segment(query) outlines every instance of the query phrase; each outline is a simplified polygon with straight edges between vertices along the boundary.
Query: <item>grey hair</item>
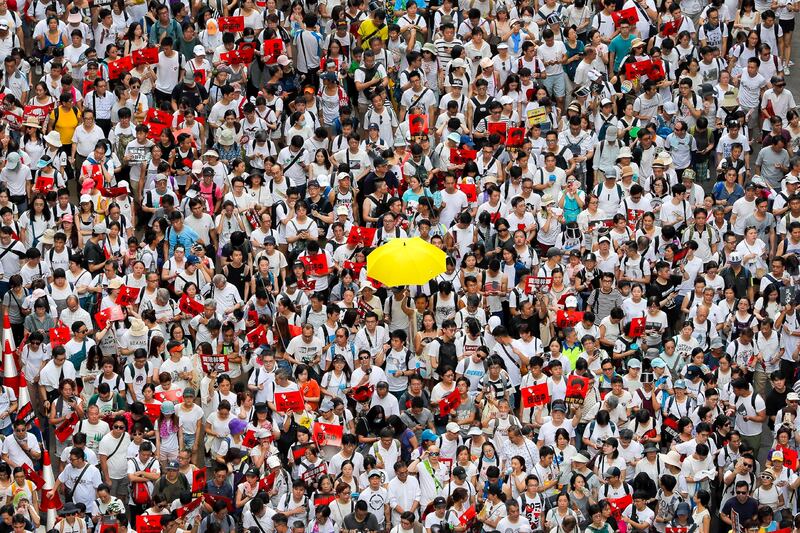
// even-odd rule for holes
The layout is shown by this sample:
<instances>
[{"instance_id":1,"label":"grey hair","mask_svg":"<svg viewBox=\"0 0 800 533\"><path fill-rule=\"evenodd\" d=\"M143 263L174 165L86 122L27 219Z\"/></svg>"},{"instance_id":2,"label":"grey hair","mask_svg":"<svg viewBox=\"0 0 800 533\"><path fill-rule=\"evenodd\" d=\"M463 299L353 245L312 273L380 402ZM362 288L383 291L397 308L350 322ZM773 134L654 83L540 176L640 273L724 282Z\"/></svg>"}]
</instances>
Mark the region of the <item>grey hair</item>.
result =
<instances>
[{"instance_id":1,"label":"grey hair","mask_svg":"<svg viewBox=\"0 0 800 533\"><path fill-rule=\"evenodd\" d=\"M225 276L221 274L217 274L213 277L212 282L216 285L223 283L226 283L227 281Z\"/></svg>"},{"instance_id":2,"label":"grey hair","mask_svg":"<svg viewBox=\"0 0 800 533\"><path fill-rule=\"evenodd\" d=\"M170 294L167 288L159 288L157 291L156 296L156 300L163 303L162 304L162 305L167 303L168 302L170 298Z\"/></svg>"},{"instance_id":3,"label":"grey hair","mask_svg":"<svg viewBox=\"0 0 800 533\"><path fill-rule=\"evenodd\" d=\"M204 301L204 306L214 308L212 309L216 309L217 305L215 300L209 298Z\"/></svg>"}]
</instances>

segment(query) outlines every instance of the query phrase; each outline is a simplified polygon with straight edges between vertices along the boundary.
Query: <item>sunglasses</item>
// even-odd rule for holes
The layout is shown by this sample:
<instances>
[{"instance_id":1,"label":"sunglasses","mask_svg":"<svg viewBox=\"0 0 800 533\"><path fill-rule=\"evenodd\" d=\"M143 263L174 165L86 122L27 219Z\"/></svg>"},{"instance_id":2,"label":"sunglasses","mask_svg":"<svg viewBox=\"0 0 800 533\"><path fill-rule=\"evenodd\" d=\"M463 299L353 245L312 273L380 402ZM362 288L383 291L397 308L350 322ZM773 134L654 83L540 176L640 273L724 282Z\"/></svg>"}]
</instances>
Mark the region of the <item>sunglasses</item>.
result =
<instances>
[{"instance_id":1,"label":"sunglasses","mask_svg":"<svg viewBox=\"0 0 800 533\"><path fill-rule=\"evenodd\" d=\"M123 425L115 425L114 424L113 429L118 429L123 430L127 428Z\"/></svg>"}]
</instances>

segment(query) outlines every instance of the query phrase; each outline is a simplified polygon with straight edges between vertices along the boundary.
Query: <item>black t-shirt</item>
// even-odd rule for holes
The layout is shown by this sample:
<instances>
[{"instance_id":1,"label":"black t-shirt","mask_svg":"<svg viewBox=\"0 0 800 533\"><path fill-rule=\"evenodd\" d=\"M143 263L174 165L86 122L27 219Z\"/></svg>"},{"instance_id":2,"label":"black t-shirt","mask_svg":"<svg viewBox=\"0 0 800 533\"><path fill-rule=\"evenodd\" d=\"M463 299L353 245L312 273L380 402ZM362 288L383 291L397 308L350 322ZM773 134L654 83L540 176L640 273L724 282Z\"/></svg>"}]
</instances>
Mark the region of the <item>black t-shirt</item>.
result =
<instances>
[{"instance_id":1,"label":"black t-shirt","mask_svg":"<svg viewBox=\"0 0 800 533\"><path fill-rule=\"evenodd\" d=\"M362 523L357 520L354 512L346 516L343 521L344 529L361 533L366 533L372 531L378 531L381 529L376 517L371 513L369 511L365 519Z\"/></svg>"},{"instance_id":2,"label":"black t-shirt","mask_svg":"<svg viewBox=\"0 0 800 533\"><path fill-rule=\"evenodd\" d=\"M778 411L786 406L786 395L790 392L790 388L787 386L783 392L778 392L773 389L768 393L765 400L766 411L767 417L776 416ZM768 421L770 429L774 429L774 423L771 419Z\"/></svg>"},{"instance_id":3,"label":"black t-shirt","mask_svg":"<svg viewBox=\"0 0 800 533\"><path fill-rule=\"evenodd\" d=\"M659 302L665 300L668 296L674 292L677 292L677 285L673 284L671 280L665 284L661 284L657 280L650 283L647 289L647 297L649 298L654 296L658 298ZM674 301L672 305L664 305L663 309L671 309L675 307Z\"/></svg>"},{"instance_id":4,"label":"black t-shirt","mask_svg":"<svg viewBox=\"0 0 800 533\"><path fill-rule=\"evenodd\" d=\"M106 260L103 249L97 244L90 240L88 240L84 248L84 263L83 267L88 270L89 270L90 265L96 265L100 263L104 263Z\"/></svg>"},{"instance_id":5,"label":"black t-shirt","mask_svg":"<svg viewBox=\"0 0 800 533\"><path fill-rule=\"evenodd\" d=\"M195 109L200 103L208 98L208 93L204 86L195 83L193 88L184 83L180 83L172 90L172 97L177 103L185 99L189 101L191 109Z\"/></svg>"}]
</instances>

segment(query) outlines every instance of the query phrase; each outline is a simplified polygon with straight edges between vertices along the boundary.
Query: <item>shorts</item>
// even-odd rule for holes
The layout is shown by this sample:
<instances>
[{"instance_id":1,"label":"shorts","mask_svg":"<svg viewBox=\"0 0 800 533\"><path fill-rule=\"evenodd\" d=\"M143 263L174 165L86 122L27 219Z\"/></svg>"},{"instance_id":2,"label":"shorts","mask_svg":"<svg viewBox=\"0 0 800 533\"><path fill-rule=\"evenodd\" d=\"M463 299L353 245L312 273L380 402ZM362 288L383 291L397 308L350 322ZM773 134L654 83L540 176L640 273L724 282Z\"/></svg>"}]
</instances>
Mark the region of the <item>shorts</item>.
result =
<instances>
[{"instance_id":1,"label":"shorts","mask_svg":"<svg viewBox=\"0 0 800 533\"><path fill-rule=\"evenodd\" d=\"M782 30L784 34L793 32L795 28L795 20L793 17L792 19L784 20L783 19L779 20L779 25Z\"/></svg>"},{"instance_id":2,"label":"shorts","mask_svg":"<svg viewBox=\"0 0 800 533\"><path fill-rule=\"evenodd\" d=\"M563 98L566 96L566 85L564 72L554 75L550 75L542 81L542 85L552 97Z\"/></svg>"}]
</instances>

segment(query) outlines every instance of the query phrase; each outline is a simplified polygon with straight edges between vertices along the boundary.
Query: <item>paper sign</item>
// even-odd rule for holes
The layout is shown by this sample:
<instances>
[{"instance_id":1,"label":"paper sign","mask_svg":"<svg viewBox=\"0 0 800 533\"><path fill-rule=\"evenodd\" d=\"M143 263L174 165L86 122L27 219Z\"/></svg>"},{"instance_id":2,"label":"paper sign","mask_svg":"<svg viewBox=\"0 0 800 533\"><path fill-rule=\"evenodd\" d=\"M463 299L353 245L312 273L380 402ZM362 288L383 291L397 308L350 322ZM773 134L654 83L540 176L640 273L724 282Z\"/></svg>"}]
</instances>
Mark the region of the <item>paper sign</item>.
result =
<instances>
[{"instance_id":1,"label":"paper sign","mask_svg":"<svg viewBox=\"0 0 800 533\"><path fill-rule=\"evenodd\" d=\"M674 439L679 439L678 424L678 419L671 415L667 415L663 417L662 424L662 432L666 433Z\"/></svg>"},{"instance_id":2,"label":"paper sign","mask_svg":"<svg viewBox=\"0 0 800 533\"><path fill-rule=\"evenodd\" d=\"M238 49L227 52L221 53L220 56L221 61L229 65L242 64L248 64L252 62L254 58L254 52L252 48L245 48L243 49Z\"/></svg>"},{"instance_id":3,"label":"paper sign","mask_svg":"<svg viewBox=\"0 0 800 533\"><path fill-rule=\"evenodd\" d=\"M115 516L103 516L100 523L99 533L118 533L119 529L119 525L118 521Z\"/></svg>"},{"instance_id":4,"label":"paper sign","mask_svg":"<svg viewBox=\"0 0 800 533\"><path fill-rule=\"evenodd\" d=\"M538 108L531 109L527 111L527 120L528 128L536 124L541 124L547 121L547 111L545 107L536 107Z\"/></svg>"},{"instance_id":5,"label":"paper sign","mask_svg":"<svg viewBox=\"0 0 800 533\"><path fill-rule=\"evenodd\" d=\"M70 330L67 326L60 326L62 327L50 328L49 333L51 348L54 348L61 345L68 343L71 337Z\"/></svg>"},{"instance_id":6,"label":"paper sign","mask_svg":"<svg viewBox=\"0 0 800 533\"><path fill-rule=\"evenodd\" d=\"M182 401L183 393L182 389L171 388L170 390L159 392L154 394L154 398L162 402L167 401L171 401L174 403L178 403Z\"/></svg>"},{"instance_id":7,"label":"paper sign","mask_svg":"<svg viewBox=\"0 0 800 533\"><path fill-rule=\"evenodd\" d=\"M161 533L163 530L161 523L161 515L140 515L142 514L136 516L136 529L137 533Z\"/></svg>"},{"instance_id":8,"label":"paper sign","mask_svg":"<svg viewBox=\"0 0 800 533\"><path fill-rule=\"evenodd\" d=\"M279 56L283 54L283 41L280 39L266 39L263 44L263 60L265 64L272 65L276 63Z\"/></svg>"},{"instance_id":9,"label":"paper sign","mask_svg":"<svg viewBox=\"0 0 800 533\"><path fill-rule=\"evenodd\" d=\"M639 61L632 63L625 63L625 72L626 78L632 80L637 79L641 76L645 75L649 72L652 67L652 61L648 59L648 60Z\"/></svg>"},{"instance_id":10,"label":"paper sign","mask_svg":"<svg viewBox=\"0 0 800 533\"><path fill-rule=\"evenodd\" d=\"M159 51L158 47L149 47L132 52L132 60L133 66L150 65L158 63L159 59Z\"/></svg>"},{"instance_id":11,"label":"paper sign","mask_svg":"<svg viewBox=\"0 0 800 533\"><path fill-rule=\"evenodd\" d=\"M565 402L571 405L582 405L590 384L590 379L576 375L570 375L567 379L567 384Z\"/></svg>"},{"instance_id":12,"label":"paper sign","mask_svg":"<svg viewBox=\"0 0 800 533\"><path fill-rule=\"evenodd\" d=\"M583 312L564 310L559 310L557 313L556 322L556 326L560 328L566 328L573 327L579 323L583 320Z\"/></svg>"},{"instance_id":13,"label":"paper sign","mask_svg":"<svg viewBox=\"0 0 800 533\"><path fill-rule=\"evenodd\" d=\"M217 501L223 501L227 504L228 512L233 512L234 508L232 499L224 496L216 496L206 493L204 496L206 502L213 506L213 503Z\"/></svg>"},{"instance_id":14,"label":"paper sign","mask_svg":"<svg viewBox=\"0 0 800 533\"><path fill-rule=\"evenodd\" d=\"M688 528L686 527L674 526L666 526L665 529L665 533L688 533Z\"/></svg>"},{"instance_id":15,"label":"paper sign","mask_svg":"<svg viewBox=\"0 0 800 533\"><path fill-rule=\"evenodd\" d=\"M45 481L43 477L31 467L27 463L23 462L22 464L22 468L25 473L25 477L29 480L36 485L37 489L43 488L45 484Z\"/></svg>"},{"instance_id":16,"label":"paper sign","mask_svg":"<svg viewBox=\"0 0 800 533\"><path fill-rule=\"evenodd\" d=\"M228 356L224 354L212 354L214 355L200 354L201 361L201 365L204 372L208 374L214 371L221 372L229 370L229 363Z\"/></svg>"},{"instance_id":17,"label":"paper sign","mask_svg":"<svg viewBox=\"0 0 800 533\"><path fill-rule=\"evenodd\" d=\"M461 402L461 395L457 388L455 390L447 395L439 401L439 408L441 417L447 416L460 406Z\"/></svg>"},{"instance_id":18,"label":"paper sign","mask_svg":"<svg viewBox=\"0 0 800 533\"><path fill-rule=\"evenodd\" d=\"M525 294L541 293L545 293L549 292L552 282L552 277L527 276L525 286Z\"/></svg>"},{"instance_id":19,"label":"paper sign","mask_svg":"<svg viewBox=\"0 0 800 533\"><path fill-rule=\"evenodd\" d=\"M181 312L188 315L195 316L203 312L205 306L200 302L190 297L184 293L179 301L179 308Z\"/></svg>"},{"instance_id":20,"label":"paper sign","mask_svg":"<svg viewBox=\"0 0 800 533\"><path fill-rule=\"evenodd\" d=\"M468 162L477 160L477 151L472 149L466 148L460 148L458 149L451 149L450 154L450 163L454 165L463 165Z\"/></svg>"},{"instance_id":21,"label":"paper sign","mask_svg":"<svg viewBox=\"0 0 800 533\"><path fill-rule=\"evenodd\" d=\"M323 496L325 495L318 495L313 500L315 507L317 507L330 504L336 497L333 495Z\"/></svg>"},{"instance_id":22,"label":"paper sign","mask_svg":"<svg viewBox=\"0 0 800 533\"><path fill-rule=\"evenodd\" d=\"M489 122L487 125L487 132L489 135L496 134L500 136L500 144L505 144L506 140L507 132L507 122Z\"/></svg>"},{"instance_id":23,"label":"paper sign","mask_svg":"<svg viewBox=\"0 0 800 533\"><path fill-rule=\"evenodd\" d=\"M195 470L193 474L192 485L192 493L195 494L204 492L206 488L207 480L207 468L203 466L203 468Z\"/></svg>"},{"instance_id":24,"label":"paper sign","mask_svg":"<svg viewBox=\"0 0 800 533\"><path fill-rule=\"evenodd\" d=\"M316 280L301 279L297 281L297 285L299 290L306 290L311 291L315 290L316 284Z\"/></svg>"},{"instance_id":25,"label":"paper sign","mask_svg":"<svg viewBox=\"0 0 800 533\"><path fill-rule=\"evenodd\" d=\"M465 193L468 202L473 203L477 201L477 186L473 183L459 183L458 187L461 191Z\"/></svg>"},{"instance_id":26,"label":"paper sign","mask_svg":"<svg viewBox=\"0 0 800 533\"><path fill-rule=\"evenodd\" d=\"M264 325L260 325L246 334L246 338L248 342L251 347L257 347L268 343L268 337L266 329Z\"/></svg>"},{"instance_id":27,"label":"paper sign","mask_svg":"<svg viewBox=\"0 0 800 533\"><path fill-rule=\"evenodd\" d=\"M474 505L471 505L466 511L459 516L459 521L461 525L465 525L475 519L476 515L476 510Z\"/></svg>"},{"instance_id":28,"label":"paper sign","mask_svg":"<svg viewBox=\"0 0 800 533\"><path fill-rule=\"evenodd\" d=\"M282 412L290 412L288 411L298 412L303 411L305 403L301 391L290 391L288 392L281 392L275 393L275 403L277 411Z\"/></svg>"},{"instance_id":29,"label":"paper sign","mask_svg":"<svg viewBox=\"0 0 800 533\"><path fill-rule=\"evenodd\" d=\"M201 510L201 505L203 501L203 497L197 497L188 504L178 508L175 511L178 518L187 517L186 521L187 525L192 523L196 514L198 517Z\"/></svg>"},{"instance_id":30,"label":"paper sign","mask_svg":"<svg viewBox=\"0 0 800 533\"><path fill-rule=\"evenodd\" d=\"M343 426L339 425L315 422L313 426L313 431L312 433L314 441L319 447L328 446L333 446L337 447L342 446Z\"/></svg>"},{"instance_id":31,"label":"paper sign","mask_svg":"<svg viewBox=\"0 0 800 533\"><path fill-rule=\"evenodd\" d=\"M608 498L607 500L610 504L612 515L618 520L620 519L622 511L624 511L628 506L632 504L632 494L628 494L620 498Z\"/></svg>"},{"instance_id":32,"label":"paper sign","mask_svg":"<svg viewBox=\"0 0 800 533\"><path fill-rule=\"evenodd\" d=\"M130 72L133 68L133 61L131 56L124 56L107 64L108 70L108 77L110 81L118 78L126 72Z\"/></svg>"},{"instance_id":33,"label":"paper sign","mask_svg":"<svg viewBox=\"0 0 800 533\"><path fill-rule=\"evenodd\" d=\"M409 132L412 137L426 136L429 132L428 114L409 114Z\"/></svg>"},{"instance_id":34,"label":"paper sign","mask_svg":"<svg viewBox=\"0 0 800 533\"><path fill-rule=\"evenodd\" d=\"M114 198L128 194L128 189L124 187L102 187L98 189L102 197L107 198Z\"/></svg>"},{"instance_id":35,"label":"paper sign","mask_svg":"<svg viewBox=\"0 0 800 533\"><path fill-rule=\"evenodd\" d=\"M327 474L327 466L325 462L321 462L320 464L312 468L307 470L300 475L301 479L307 484L313 483L326 474Z\"/></svg>"},{"instance_id":36,"label":"paper sign","mask_svg":"<svg viewBox=\"0 0 800 533\"><path fill-rule=\"evenodd\" d=\"M640 337L644 335L645 331L646 321L645 317L636 317L631 320L629 327L629 337L635 339Z\"/></svg>"},{"instance_id":37,"label":"paper sign","mask_svg":"<svg viewBox=\"0 0 800 533\"><path fill-rule=\"evenodd\" d=\"M519 127L508 128L508 134L506 140L506 146L510 148L519 148L523 146L525 138L525 128Z\"/></svg>"},{"instance_id":38,"label":"paper sign","mask_svg":"<svg viewBox=\"0 0 800 533\"><path fill-rule=\"evenodd\" d=\"M273 470L268 473L267 476L263 477L259 480L259 489L267 492L271 491L274 485L275 478L277 477L277 470Z\"/></svg>"},{"instance_id":39,"label":"paper sign","mask_svg":"<svg viewBox=\"0 0 800 533\"><path fill-rule=\"evenodd\" d=\"M330 272L327 258L327 254L323 252L311 255L305 255L298 257L306 267L311 275L319 277L325 276Z\"/></svg>"},{"instance_id":40,"label":"paper sign","mask_svg":"<svg viewBox=\"0 0 800 533\"><path fill-rule=\"evenodd\" d=\"M344 261L343 266L344 269L348 269L353 271L357 276L361 270L366 266L366 262L362 262Z\"/></svg>"},{"instance_id":41,"label":"paper sign","mask_svg":"<svg viewBox=\"0 0 800 533\"><path fill-rule=\"evenodd\" d=\"M148 403L144 404L147 417L154 423L158 418L160 414L160 403Z\"/></svg>"},{"instance_id":42,"label":"paper sign","mask_svg":"<svg viewBox=\"0 0 800 533\"><path fill-rule=\"evenodd\" d=\"M124 314L121 307L118 304L105 309L95 314L95 321L96 321L98 330L104 329L109 322L119 321L124 319Z\"/></svg>"},{"instance_id":43,"label":"paper sign","mask_svg":"<svg viewBox=\"0 0 800 533\"><path fill-rule=\"evenodd\" d=\"M537 406L549 404L550 400L549 390L546 382L541 384L535 385L521 389L523 407L529 408Z\"/></svg>"},{"instance_id":44,"label":"paper sign","mask_svg":"<svg viewBox=\"0 0 800 533\"><path fill-rule=\"evenodd\" d=\"M356 246L369 247L372 245L377 228L370 228L358 226L353 226L350 230L347 241L347 244L351 246Z\"/></svg>"},{"instance_id":45,"label":"paper sign","mask_svg":"<svg viewBox=\"0 0 800 533\"><path fill-rule=\"evenodd\" d=\"M624 21L630 25L634 25L638 20L638 16L637 9L634 7L618 10L611 13L615 26L618 27Z\"/></svg>"},{"instance_id":46,"label":"paper sign","mask_svg":"<svg viewBox=\"0 0 800 533\"><path fill-rule=\"evenodd\" d=\"M249 449L253 448L258 445L258 440L255 436L255 432L253 429L249 429L245 434L242 440L242 447Z\"/></svg>"},{"instance_id":47,"label":"paper sign","mask_svg":"<svg viewBox=\"0 0 800 533\"><path fill-rule=\"evenodd\" d=\"M291 448L294 461L297 462L304 457L305 453L308 448L307 443L306 445L296 445Z\"/></svg>"},{"instance_id":48,"label":"paper sign","mask_svg":"<svg viewBox=\"0 0 800 533\"><path fill-rule=\"evenodd\" d=\"M364 384L359 386L353 387L351 395L356 402L365 402L370 400L372 396L374 389L372 385L368 384Z\"/></svg>"},{"instance_id":49,"label":"paper sign","mask_svg":"<svg viewBox=\"0 0 800 533\"><path fill-rule=\"evenodd\" d=\"M65 442L68 438L72 436L74 429L77 424L79 420L77 413L72 413L69 417L60 424L55 430L56 437L58 438L59 442Z\"/></svg>"},{"instance_id":50,"label":"paper sign","mask_svg":"<svg viewBox=\"0 0 800 533\"><path fill-rule=\"evenodd\" d=\"M661 35L665 37L677 34L678 30L681 25L682 21L673 20L664 24L662 28Z\"/></svg>"},{"instance_id":51,"label":"paper sign","mask_svg":"<svg viewBox=\"0 0 800 533\"><path fill-rule=\"evenodd\" d=\"M798 452L795 450L781 446L777 446L776 450L782 451L784 458L784 466L792 471L796 471L800 465L798 465Z\"/></svg>"},{"instance_id":52,"label":"paper sign","mask_svg":"<svg viewBox=\"0 0 800 533\"><path fill-rule=\"evenodd\" d=\"M223 33L229 32L232 33L240 32L244 31L245 27L245 23L244 16L230 16L226 17L219 17L218 22L219 31Z\"/></svg>"},{"instance_id":53,"label":"paper sign","mask_svg":"<svg viewBox=\"0 0 800 533\"><path fill-rule=\"evenodd\" d=\"M23 115L23 120L27 120L29 118L35 118L40 125L43 125L46 118L53 109L53 104L43 106L31 105L25 105Z\"/></svg>"},{"instance_id":54,"label":"paper sign","mask_svg":"<svg viewBox=\"0 0 800 533\"><path fill-rule=\"evenodd\" d=\"M137 287L134 287L123 285L119 290L115 303L123 307L134 304L137 300L141 289Z\"/></svg>"}]
</instances>

